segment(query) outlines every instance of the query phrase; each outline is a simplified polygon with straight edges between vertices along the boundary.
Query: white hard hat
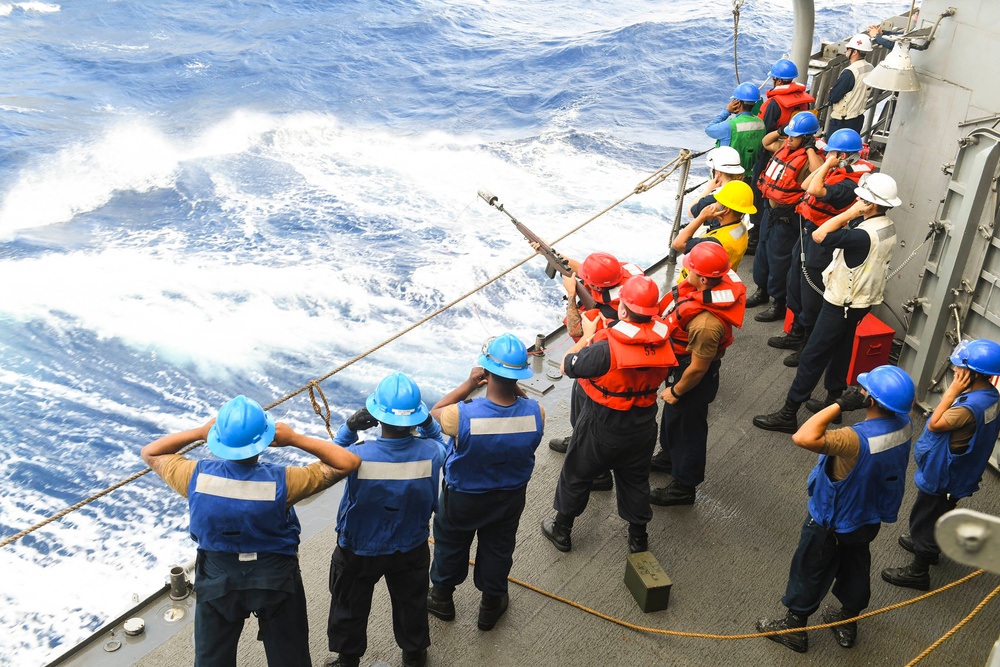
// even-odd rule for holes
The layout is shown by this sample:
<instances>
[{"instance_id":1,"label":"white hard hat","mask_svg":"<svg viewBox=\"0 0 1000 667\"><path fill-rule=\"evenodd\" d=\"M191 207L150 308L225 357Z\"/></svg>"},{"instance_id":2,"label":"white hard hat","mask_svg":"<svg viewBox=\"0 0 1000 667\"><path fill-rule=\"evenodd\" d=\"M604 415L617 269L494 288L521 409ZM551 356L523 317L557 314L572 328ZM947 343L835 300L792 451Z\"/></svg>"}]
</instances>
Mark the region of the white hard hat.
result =
<instances>
[{"instance_id":1,"label":"white hard hat","mask_svg":"<svg viewBox=\"0 0 1000 667\"><path fill-rule=\"evenodd\" d=\"M866 34L860 33L850 39L846 44L846 48L856 50L860 52L867 53L872 51L872 45L870 37Z\"/></svg>"},{"instance_id":2,"label":"white hard hat","mask_svg":"<svg viewBox=\"0 0 1000 667\"><path fill-rule=\"evenodd\" d=\"M741 164L740 155L735 149L729 146L719 146L709 151L706 158L706 162L710 169L724 173L738 175L743 175L745 171Z\"/></svg>"},{"instance_id":3,"label":"white hard hat","mask_svg":"<svg viewBox=\"0 0 1000 667\"><path fill-rule=\"evenodd\" d=\"M855 191L856 195L863 200L883 206L892 207L899 206L902 202L897 195L897 184L891 176L881 173L870 173L862 176Z\"/></svg>"}]
</instances>

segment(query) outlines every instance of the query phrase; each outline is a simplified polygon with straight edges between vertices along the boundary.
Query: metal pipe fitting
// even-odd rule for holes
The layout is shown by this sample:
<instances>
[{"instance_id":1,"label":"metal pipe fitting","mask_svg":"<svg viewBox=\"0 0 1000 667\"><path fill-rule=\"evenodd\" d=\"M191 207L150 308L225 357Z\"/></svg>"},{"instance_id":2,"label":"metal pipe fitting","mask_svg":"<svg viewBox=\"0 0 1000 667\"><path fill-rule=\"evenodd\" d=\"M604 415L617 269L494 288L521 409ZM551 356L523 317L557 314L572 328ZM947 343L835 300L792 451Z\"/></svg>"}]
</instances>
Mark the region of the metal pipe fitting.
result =
<instances>
[{"instance_id":1,"label":"metal pipe fitting","mask_svg":"<svg viewBox=\"0 0 1000 667\"><path fill-rule=\"evenodd\" d=\"M169 595L172 600L180 600L186 598L190 594L187 580L183 566L174 565L170 569L170 593Z\"/></svg>"}]
</instances>

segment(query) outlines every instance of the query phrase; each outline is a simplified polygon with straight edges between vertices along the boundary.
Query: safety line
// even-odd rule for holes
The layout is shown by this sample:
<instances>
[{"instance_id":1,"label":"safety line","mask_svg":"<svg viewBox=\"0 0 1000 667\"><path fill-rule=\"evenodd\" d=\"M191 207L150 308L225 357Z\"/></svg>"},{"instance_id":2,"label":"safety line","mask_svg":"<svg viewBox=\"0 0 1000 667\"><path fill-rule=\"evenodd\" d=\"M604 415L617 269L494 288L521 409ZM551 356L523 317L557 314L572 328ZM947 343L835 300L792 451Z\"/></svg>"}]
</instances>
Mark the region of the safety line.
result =
<instances>
[{"instance_id":1,"label":"safety line","mask_svg":"<svg viewBox=\"0 0 1000 667\"><path fill-rule=\"evenodd\" d=\"M532 260L538 254L532 254L439 308L376 345L348 360L328 373L289 393L266 406L266 411L308 390L314 411L324 420L326 427L332 438L329 404L319 388L319 384L422 325ZM677 157L635 186L634 190L549 243L554 245L578 231L633 196L647 191L666 180L682 162L691 160L707 152L707 150L694 153L687 149L681 149ZM5 547L25 536L81 508L151 472L147 467L11 536L0 541L0 548ZM202 439L178 452L184 454L205 443ZM318 390L323 403L321 408L314 394Z\"/></svg>"},{"instance_id":2,"label":"safety line","mask_svg":"<svg viewBox=\"0 0 1000 667\"><path fill-rule=\"evenodd\" d=\"M940 638L904 667L911 667L917 664L946 641L971 620L1000 592L1000 586L998 586L981 601L972 612L958 623Z\"/></svg>"}]
</instances>

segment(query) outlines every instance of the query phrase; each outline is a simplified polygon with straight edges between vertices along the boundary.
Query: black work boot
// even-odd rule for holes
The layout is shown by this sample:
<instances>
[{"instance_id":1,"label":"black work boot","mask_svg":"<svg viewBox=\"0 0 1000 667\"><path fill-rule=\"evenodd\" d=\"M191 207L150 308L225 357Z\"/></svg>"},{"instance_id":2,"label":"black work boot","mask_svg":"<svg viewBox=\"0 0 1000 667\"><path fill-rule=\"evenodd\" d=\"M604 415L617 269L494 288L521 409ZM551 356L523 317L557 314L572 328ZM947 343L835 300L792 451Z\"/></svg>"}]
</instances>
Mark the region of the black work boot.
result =
<instances>
[{"instance_id":1,"label":"black work boot","mask_svg":"<svg viewBox=\"0 0 1000 667\"><path fill-rule=\"evenodd\" d=\"M402 663L403 667L425 667L427 660L427 649L423 649L418 651L402 651Z\"/></svg>"},{"instance_id":2,"label":"black work boot","mask_svg":"<svg viewBox=\"0 0 1000 667\"><path fill-rule=\"evenodd\" d=\"M767 304L769 301L769 296L765 288L757 287L754 293L747 298L745 304L745 308L752 308Z\"/></svg>"},{"instance_id":3,"label":"black work boot","mask_svg":"<svg viewBox=\"0 0 1000 667\"><path fill-rule=\"evenodd\" d=\"M628 549L629 553L638 553L648 551L648 535L645 524L630 524L628 532Z\"/></svg>"},{"instance_id":4,"label":"black work boot","mask_svg":"<svg viewBox=\"0 0 1000 667\"><path fill-rule=\"evenodd\" d=\"M340 654L337 658L332 658L325 663L323 667L360 667L360 663L361 655L344 654Z\"/></svg>"},{"instance_id":5,"label":"black work boot","mask_svg":"<svg viewBox=\"0 0 1000 667\"><path fill-rule=\"evenodd\" d=\"M613 489L613 478L610 471L606 471L594 479L591 484L591 491L607 491Z\"/></svg>"},{"instance_id":6,"label":"black work boot","mask_svg":"<svg viewBox=\"0 0 1000 667\"><path fill-rule=\"evenodd\" d=\"M650 466L651 471L670 473L672 470L672 460L671 462L669 451L661 447L659 451L651 457Z\"/></svg>"},{"instance_id":7,"label":"black work boot","mask_svg":"<svg viewBox=\"0 0 1000 667\"><path fill-rule=\"evenodd\" d=\"M484 593L481 598L478 620L478 628L482 631L487 631L492 630L502 615L507 611L509 604L509 597L507 593L497 596L492 596Z\"/></svg>"},{"instance_id":8,"label":"black work boot","mask_svg":"<svg viewBox=\"0 0 1000 667\"><path fill-rule=\"evenodd\" d=\"M908 552L914 555L914 544L911 535L907 533L904 533L898 539L898 545ZM927 559L930 565L935 565L939 564L939 555L935 553L935 555Z\"/></svg>"},{"instance_id":9,"label":"black work boot","mask_svg":"<svg viewBox=\"0 0 1000 667\"><path fill-rule=\"evenodd\" d=\"M916 558L913 562L906 566L898 568L887 568L882 571L881 575L883 580L895 586L912 588L923 591L930 590L930 581L929 577L928 564Z\"/></svg>"},{"instance_id":10,"label":"black work boot","mask_svg":"<svg viewBox=\"0 0 1000 667\"><path fill-rule=\"evenodd\" d=\"M551 450L561 453L565 453L567 451L571 437L567 436L562 438L551 438L548 445Z\"/></svg>"},{"instance_id":11,"label":"black work boot","mask_svg":"<svg viewBox=\"0 0 1000 667\"><path fill-rule=\"evenodd\" d=\"M797 414L801 404L786 399L785 403L779 411L770 414L758 415L753 418L753 425L761 429L792 434L796 432L798 428L797 419Z\"/></svg>"},{"instance_id":12,"label":"black work boot","mask_svg":"<svg viewBox=\"0 0 1000 667\"><path fill-rule=\"evenodd\" d=\"M853 622L835 626L831 628L838 644L842 647L847 648L851 648L855 645L857 637L857 623ZM822 617L823 623L833 623L857 616L857 613L849 612L842 608L838 610L828 605L824 610Z\"/></svg>"},{"instance_id":13,"label":"black work boot","mask_svg":"<svg viewBox=\"0 0 1000 667\"><path fill-rule=\"evenodd\" d=\"M452 621L455 617L455 608L453 600L453 591L445 588L434 585L430 590L427 597L427 604L428 612L439 619L446 621Z\"/></svg>"},{"instance_id":14,"label":"black work boot","mask_svg":"<svg viewBox=\"0 0 1000 667\"><path fill-rule=\"evenodd\" d=\"M760 322L771 322L783 320L786 315L786 305L784 301L779 301L775 300L767 309L755 315L754 320Z\"/></svg>"},{"instance_id":15,"label":"black work boot","mask_svg":"<svg viewBox=\"0 0 1000 667\"><path fill-rule=\"evenodd\" d=\"M787 367L796 368L799 366L801 355L801 348L796 350L787 356L783 359L783 364Z\"/></svg>"},{"instance_id":16,"label":"black work boot","mask_svg":"<svg viewBox=\"0 0 1000 667\"><path fill-rule=\"evenodd\" d=\"M793 323L791 332L780 336L770 337L766 344L772 348L790 350L800 350L805 338L805 329L797 323Z\"/></svg>"},{"instance_id":17,"label":"black work boot","mask_svg":"<svg viewBox=\"0 0 1000 667\"><path fill-rule=\"evenodd\" d=\"M696 497L696 488L684 485L673 479L666 487L658 488L652 488L650 491L650 503L660 506L691 505L694 504Z\"/></svg>"},{"instance_id":18,"label":"black work boot","mask_svg":"<svg viewBox=\"0 0 1000 667\"><path fill-rule=\"evenodd\" d=\"M806 409L814 413L818 412L833 404L843 393L842 391L828 391L825 398L821 401L816 399L809 398L805 404ZM838 424L842 423L842 413L833 419L833 423Z\"/></svg>"},{"instance_id":19,"label":"black work boot","mask_svg":"<svg viewBox=\"0 0 1000 667\"><path fill-rule=\"evenodd\" d=\"M795 628L806 627L807 617L799 616L789 610L784 618L776 619L767 619L763 618L757 621L756 628L758 632L771 632ZM797 652L804 653L808 650L808 636L806 632L795 632L786 634L768 636L767 639L781 644Z\"/></svg>"},{"instance_id":20,"label":"black work boot","mask_svg":"<svg viewBox=\"0 0 1000 667\"><path fill-rule=\"evenodd\" d=\"M555 518L545 517L541 523L541 530L543 534L559 551L568 552L572 549L571 534L572 527L559 523Z\"/></svg>"}]
</instances>

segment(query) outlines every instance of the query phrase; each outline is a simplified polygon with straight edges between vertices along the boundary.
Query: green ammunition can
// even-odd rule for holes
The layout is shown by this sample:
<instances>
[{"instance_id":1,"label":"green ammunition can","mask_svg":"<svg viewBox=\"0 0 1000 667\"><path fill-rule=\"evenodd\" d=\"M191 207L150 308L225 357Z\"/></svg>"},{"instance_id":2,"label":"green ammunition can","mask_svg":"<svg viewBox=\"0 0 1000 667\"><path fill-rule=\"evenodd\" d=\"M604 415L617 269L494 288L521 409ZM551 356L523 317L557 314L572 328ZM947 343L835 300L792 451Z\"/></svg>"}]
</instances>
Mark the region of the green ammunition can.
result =
<instances>
[{"instance_id":1,"label":"green ammunition can","mask_svg":"<svg viewBox=\"0 0 1000 667\"><path fill-rule=\"evenodd\" d=\"M646 552L628 554L624 580L625 584L642 610L647 613L667 609L672 582L651 552Z\"/></svg>"}]
</instances>

